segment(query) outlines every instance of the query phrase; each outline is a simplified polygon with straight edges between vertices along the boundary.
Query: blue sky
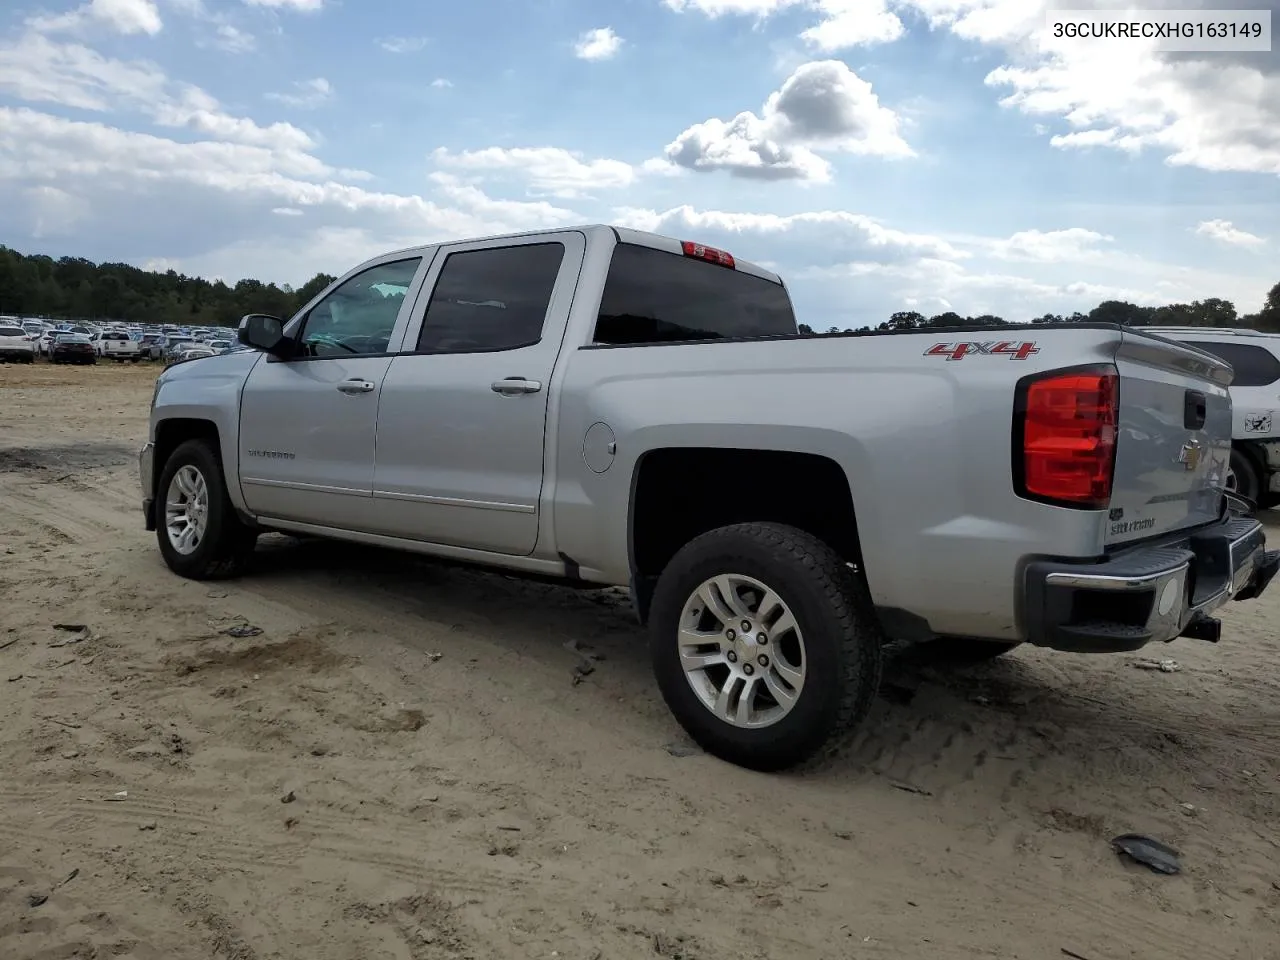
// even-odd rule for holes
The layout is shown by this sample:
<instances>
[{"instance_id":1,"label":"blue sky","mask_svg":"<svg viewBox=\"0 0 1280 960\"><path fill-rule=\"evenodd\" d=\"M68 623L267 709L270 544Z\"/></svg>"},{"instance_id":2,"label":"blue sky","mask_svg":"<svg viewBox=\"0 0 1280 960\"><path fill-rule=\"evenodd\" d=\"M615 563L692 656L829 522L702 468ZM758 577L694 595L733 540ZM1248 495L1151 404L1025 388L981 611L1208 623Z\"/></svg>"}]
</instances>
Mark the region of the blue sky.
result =
<instances>
[{"instance_id":1,"label":"blue sky","mask_svg":"<svg viewBox=\"0 0 1280 960\"><path fill-rule=\"evenodd\" d=\"M818 327L879 322L894 310L992 312L1014 319L1089 308L1107 297L1154 303L1222 296L1255 311L1280 272L1280 53L1161 55L1137 40L1103 47L1054 41L1044 33L1045 0L493 0L453 4L374 0L16 0L0 18L0 242L21 250L84 256L235 279L244 276L299 284L318 271L338 273L385 249L442 239L584 222L618 222L719 245L785 275L803 319Z\"/></svg>"}]
</instances>

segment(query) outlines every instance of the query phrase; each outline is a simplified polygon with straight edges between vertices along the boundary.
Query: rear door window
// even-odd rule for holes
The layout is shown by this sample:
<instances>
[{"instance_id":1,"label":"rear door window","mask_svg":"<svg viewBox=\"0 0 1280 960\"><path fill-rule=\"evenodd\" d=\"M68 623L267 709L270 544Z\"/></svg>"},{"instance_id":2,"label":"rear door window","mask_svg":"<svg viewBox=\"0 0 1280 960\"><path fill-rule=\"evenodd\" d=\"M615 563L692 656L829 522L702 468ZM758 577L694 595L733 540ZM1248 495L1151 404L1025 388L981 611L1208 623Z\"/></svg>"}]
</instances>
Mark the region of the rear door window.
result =
<instances>
[{"instance_id":1,"label":"rear door window","mask_svg":"<svg viewBox=\"0 0 1280 960\"><path fill-rule=\"evenodd\" d=\"M1280 379L1280 360L1268 349L1254 344L1208 341L1188 341L1193 345L1214 354L1232 365L1236 374L1231 386L1244 387L1268 386Z\"/></svg>"},{"instance_id":2,"label":"rear door window","mask_svg":"<svg viewBox=\"0 0 1280 960\"><path fill-rule=\"evenodd\" d=\"M545 320L565 252L565 245L559 242L523 244L450 253L442 267L430 299L416 349L420 353L474 353L514 350L541 342Z\"/></svg>"},{"instance_id":3,"label":"rear door window","mask_svg":"<svg viewBox=\"0 0 1280 960\"><path fill-rule=\"evenodd\" d=\"M797 325L790 300L782 284L726 267L641 245L622 243L614 249L593 339L600 344L638 344L676 341L751 338L797 334Z\"/></svg>"}]
</instances>

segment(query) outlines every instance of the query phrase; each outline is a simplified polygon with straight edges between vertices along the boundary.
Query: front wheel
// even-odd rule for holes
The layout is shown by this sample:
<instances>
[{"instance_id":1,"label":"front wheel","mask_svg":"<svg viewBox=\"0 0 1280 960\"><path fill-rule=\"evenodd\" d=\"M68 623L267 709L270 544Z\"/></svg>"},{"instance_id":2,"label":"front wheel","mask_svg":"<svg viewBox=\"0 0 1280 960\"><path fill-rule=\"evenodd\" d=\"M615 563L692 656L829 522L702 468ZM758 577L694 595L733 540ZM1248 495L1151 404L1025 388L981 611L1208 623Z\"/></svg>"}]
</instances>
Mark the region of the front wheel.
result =
<instances>
[{"instance_id":1,"label":"front wheel","mask_svg":"<svg viewBox=\"0 0 1280 960\"><path fill-rule=\"evenodd\" d=\"M158 512L156 527L160 551L170 569L181 576L196 580L223 579L239 575L251 556L257 539L256 533L238 518L228 496L219 456L211 444L204 440L189 440L180 445L167 460L160 476L155 507Z\"/></svg>"},{"instance_id":2,"label":"front wheel","mask_svg":"<svg viewBox=\"0 0 1280 960\"><path fill-rule=\"evenodd\" d=\"M865 584L849 565L825 543L799 529L775 523L744 523L716 529L697 537L677 552L659 578L650 611L651 653L654 671L665 701L682 727L707 751L727 761L758 771L775 771L798 765L834 745L862 719L874 703L880 681L883 639Z\"/></svg>"}]
</instances>

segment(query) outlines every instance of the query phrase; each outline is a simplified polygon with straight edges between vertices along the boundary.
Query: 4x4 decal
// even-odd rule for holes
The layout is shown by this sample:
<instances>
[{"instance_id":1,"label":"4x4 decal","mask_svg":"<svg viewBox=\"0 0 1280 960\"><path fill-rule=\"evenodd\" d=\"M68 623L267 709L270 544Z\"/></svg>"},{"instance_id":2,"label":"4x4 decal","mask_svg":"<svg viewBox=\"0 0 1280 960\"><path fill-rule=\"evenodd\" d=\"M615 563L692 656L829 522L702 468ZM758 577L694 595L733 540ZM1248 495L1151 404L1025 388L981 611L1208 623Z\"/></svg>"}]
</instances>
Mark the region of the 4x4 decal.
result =
<instances>
[{"instance_id":1,"label":"4x4 decal","mask_svg":"<svg viewBox=\"0 0 1280 960\"><path fill-rule=\"evenodd\" d=\"M1024 360L1040 351L1034 341L991 341L989 342L936 343L924 352L924 356L943 356L949 361L959 360L971 355L997 355L1006 356L1012 360Z\"/></svg>"}]
</instances>

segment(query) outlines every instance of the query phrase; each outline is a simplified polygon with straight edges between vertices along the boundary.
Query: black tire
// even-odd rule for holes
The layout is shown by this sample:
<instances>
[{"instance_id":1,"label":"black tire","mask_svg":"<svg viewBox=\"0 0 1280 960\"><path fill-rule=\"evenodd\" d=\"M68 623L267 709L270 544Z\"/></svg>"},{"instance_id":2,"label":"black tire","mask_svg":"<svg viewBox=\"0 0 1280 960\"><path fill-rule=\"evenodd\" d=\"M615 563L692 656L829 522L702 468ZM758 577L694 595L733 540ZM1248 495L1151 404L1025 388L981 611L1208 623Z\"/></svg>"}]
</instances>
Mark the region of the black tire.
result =
<instances>
[{"instance_id":1,"label":"black tire","mask_svg":"<svg viewBox=\"0 0 1280 960\"><path fill-rule=\"evenodd\" d=\"M198 439L184 442L175 449L163 466L155 495L156 529L160 552L171 570L181 576L195 580L227 579L237 576L242 572L253 552L257 537L256 531L244 524L236 514L228 496L219 454L208 441ZM207 489L206 526L204 536L191 553L181 553L171 542L166 521L166 500L174 476L181 468L194 467L203 478Z\"/></svg>"},{"instance_id":2,"label":"black tire","mask_svg":"<svg viewBox=\"0 0 1280 960\"><path fill-rule=\"evenodd\" d=\"M964 666L981 664L998 658L1021 646L1020 642L1005 642L965 637L944 637L918 644L912 652L917 660L940 666Z\"/></svg>"},{"instance_id":3,"label":"black tire","mask_svg":"<svg viewBox=\"0 0 1280 960\"><path fill-rule=\"evenodd\" d=\"M1250 456L1238 448L1232 448L1230 459L1230 470L1235 479L1235 488L1233 492L1256 505L1259 501L1261 486L1260 471Z\"/></svg>"},{"instance_id":4,"label":"black tire","mask_svg":"<svg viewBox=\"0 0 1280 960\"><path fill-rule=\"evenodd\" d=\"M840 745L844 738L868 713L875 701L881 678L883 637L864 581L834 550L808 533L780 523L742 523L717 529L695 538L676 553L659 578L650 610L651 656L656 679L667 705L686 732L711 755L750 769L771 772L796 766ZM790 711L769 726L750 728L738 727L714 715L695 692L681 664L678 637L685 604L704 582L721 574L751 577L771 589L791 611L804 639L804 680L799 696Z\"/></svg>"}]
</instances>

